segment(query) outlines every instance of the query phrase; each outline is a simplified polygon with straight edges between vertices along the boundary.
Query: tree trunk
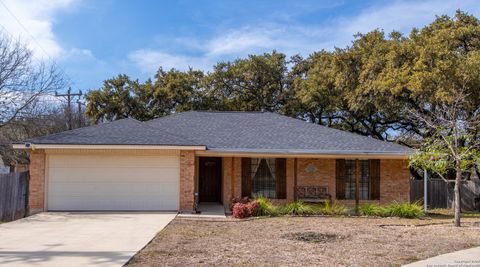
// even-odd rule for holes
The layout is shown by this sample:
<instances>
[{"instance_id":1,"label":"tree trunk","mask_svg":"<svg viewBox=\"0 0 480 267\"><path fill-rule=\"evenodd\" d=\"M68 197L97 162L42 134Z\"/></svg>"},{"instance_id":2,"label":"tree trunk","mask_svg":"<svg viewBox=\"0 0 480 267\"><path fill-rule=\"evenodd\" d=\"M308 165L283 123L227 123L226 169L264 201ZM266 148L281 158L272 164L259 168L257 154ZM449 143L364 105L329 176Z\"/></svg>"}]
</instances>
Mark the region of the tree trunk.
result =
<instances>
[{"instance_id":1,"label":"tree trunk","mask_svg":"<svg viewBox=\"0 0 480 267\"><path fill-rule=\"evenodd\" d=\"M462 174L460 166L460 161L456 160L455 164L456 174L456 178L454 188L454 224L457 228L461 226L460 219L461 206L460 195L460 190L461 178Z\"/></svg>"}]
</instances>

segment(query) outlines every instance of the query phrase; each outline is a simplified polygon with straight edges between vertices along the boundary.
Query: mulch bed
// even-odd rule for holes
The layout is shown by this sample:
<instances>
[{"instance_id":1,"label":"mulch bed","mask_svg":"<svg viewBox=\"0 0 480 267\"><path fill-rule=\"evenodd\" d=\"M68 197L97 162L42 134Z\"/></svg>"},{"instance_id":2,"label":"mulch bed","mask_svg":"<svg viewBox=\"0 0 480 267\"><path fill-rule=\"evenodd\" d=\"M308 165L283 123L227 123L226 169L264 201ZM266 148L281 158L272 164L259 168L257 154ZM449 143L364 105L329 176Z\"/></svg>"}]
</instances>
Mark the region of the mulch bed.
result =
<instances>
[{"instance_id":1,"label":"mulch bed","mask_svg":"<svg viewBox=\"0 0 480 267\"><path fill-rule=\"evenodd\" d=\"M280 265L297 266L397 266L437 255L480 245L480 218L463 218L463 227L459 228L453 227L450 219L419 220L415 219L343 217L279 217L277 218L263 218L246 221L211 221L176 219L155 237L153 241L142 250L129 262L129 266L184 266L188 265L231 266L276 266Z\"/></svg>"}]
</instances>

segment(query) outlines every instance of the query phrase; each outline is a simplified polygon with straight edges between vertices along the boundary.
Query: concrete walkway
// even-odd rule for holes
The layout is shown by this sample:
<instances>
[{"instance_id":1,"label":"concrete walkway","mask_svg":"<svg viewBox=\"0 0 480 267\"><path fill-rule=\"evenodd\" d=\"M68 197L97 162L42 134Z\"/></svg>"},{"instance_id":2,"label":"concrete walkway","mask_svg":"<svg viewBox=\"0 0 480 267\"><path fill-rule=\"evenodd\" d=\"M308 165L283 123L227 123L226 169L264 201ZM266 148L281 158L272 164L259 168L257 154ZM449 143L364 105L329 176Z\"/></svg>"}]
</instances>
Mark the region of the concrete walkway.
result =
<instances>
[{"instance_id":1,"label":"concrete walkway","mask_svg":"<svg viewBox=\"0 0 480 267\"><path fill-rule=\"evenodd\" d=\"M402 267L424 267L428 266L431 267L440 266L457 267L480 266L480 247L476 247L468 249L445 254L434 257L424 260L405 265Z\"/></svg>"},{"instance_id":2,"label":"concrete walkway","mask_svg":"<svg viewBox=\"0 0 480 267\"><path fill-rule=\"evenodd\" d=\"M143 248L147 243L175 217L177 213L43 213L12 222L0 224L0 266L122 266L139 250Z\"/></svg>"},{"instance_id":3,"label":"concrete walkway","mask_svg":"<svg viewBox=\"0 0 480 267\"><path fill-rule=\"evenodd\" d=\"M201 212L195 214L189 213L182 213L177 216L184 218L213 219L226 219L225 210L224 206L223 205L219 203L214 203L204 202L199 204L198 209Z\"/></svg>"}]
</instances>

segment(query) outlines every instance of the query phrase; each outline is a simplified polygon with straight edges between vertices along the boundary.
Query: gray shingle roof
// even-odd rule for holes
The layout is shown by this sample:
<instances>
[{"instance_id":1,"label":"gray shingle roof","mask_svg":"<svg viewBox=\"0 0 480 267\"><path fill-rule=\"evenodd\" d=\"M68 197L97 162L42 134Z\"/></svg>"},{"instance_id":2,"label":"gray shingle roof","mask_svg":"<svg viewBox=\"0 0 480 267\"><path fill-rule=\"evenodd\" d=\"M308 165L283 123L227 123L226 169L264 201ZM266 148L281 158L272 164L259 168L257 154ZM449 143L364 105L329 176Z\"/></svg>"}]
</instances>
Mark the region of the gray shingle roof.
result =
<instances>
[{"instance_id":1,"label":"gray shingle roof","mask_svg":"<svg viewBox=\"0 0 480 267\"><path fill-rule=\"evenodd\" d=\"M72 130L24 141L36 144L120 145L171 145L206 146L208 150L232 152L289 153L336 154L369 154L406 154L412 152L409 148L393 143L381 141L371 138L310 123L278 114L267 112L221 112L192 111L176 114L145 122L141 122L131 119L125 119L103 124Z\"/></svg>"},{"instance_id":2,"label":"gray shingle roof","mask_svg":"<svg viewBox=\"0 0 480 267\"><path fill-rule=\"evenodd\" d=\"M410 153L410 149L404 146L322 126L270 112L220 112L190 111L160 118L146 122L150 126L170 132L180 133L189 139L206 145L208 150L240 152L318 153L348 154L357 153L401 154Z\"/></svg>"},{"instance_id":3,"label":"gray shingle roof","mask_svg":"<svg viewBox=\"0 0 480 267\"><path fill-rule=\"evenodd\" d=\"M122 119L116 121L62 132L31 139L23 141L35 144L53 144L98 145L193 145L202 145L192 140L189 140L185 137L181 137L150 126L143 122L132 119Z\"/></svg>"}]
</instances>

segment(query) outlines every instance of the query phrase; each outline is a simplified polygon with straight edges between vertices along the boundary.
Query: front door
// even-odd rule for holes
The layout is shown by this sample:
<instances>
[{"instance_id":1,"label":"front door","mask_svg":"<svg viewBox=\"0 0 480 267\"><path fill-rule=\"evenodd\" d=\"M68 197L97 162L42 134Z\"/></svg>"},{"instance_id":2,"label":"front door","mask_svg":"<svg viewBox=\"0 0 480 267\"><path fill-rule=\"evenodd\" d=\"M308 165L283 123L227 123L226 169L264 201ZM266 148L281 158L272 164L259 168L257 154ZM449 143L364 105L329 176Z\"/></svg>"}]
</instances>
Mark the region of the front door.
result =
<instances>
[{"instance_id":1,"label":"front door","mask_svg":"<svg viewBox=\"0 0 480 267\"><path fill-rule=\"evenodd\" d=\"M215 157L200 157L199 164L199 202L221 202L221 168L222 162L221 158Z\"/></svg>"}]
</instances>

